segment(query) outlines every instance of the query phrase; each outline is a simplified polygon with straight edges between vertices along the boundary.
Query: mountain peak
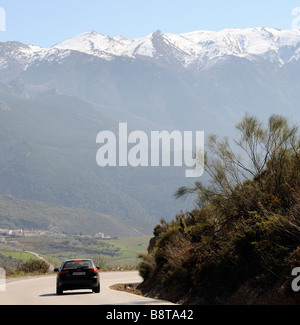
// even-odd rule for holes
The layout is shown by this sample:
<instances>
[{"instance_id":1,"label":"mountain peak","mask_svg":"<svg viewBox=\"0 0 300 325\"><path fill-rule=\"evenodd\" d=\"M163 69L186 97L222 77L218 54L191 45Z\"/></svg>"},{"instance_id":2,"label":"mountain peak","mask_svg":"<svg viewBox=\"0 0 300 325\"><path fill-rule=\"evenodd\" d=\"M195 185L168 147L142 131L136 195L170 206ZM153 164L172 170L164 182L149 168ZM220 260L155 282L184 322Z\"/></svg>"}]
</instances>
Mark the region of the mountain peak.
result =
<instances>
[{"instance_id":1,"label":"mountain peak","mask_svg":"<svg viewBox=\"0 0 300 325\"><path fill-rule=\"evenodd\" d=\"M152 33L152 36L160 36L160 37L164 35L160 30L156 30L156 31Z\"/></svg>"},{"instance_id":2,"label":"mountain peak","mask_svg":"<svg viewBox=\"0 0 300 325\"><path fill-rule=\"evenodd\" d=\"M286 63L300 58L300 30L279 30L274 28L259 27L255 28L235 29L226 29L219 31L206 31L200 30L182 34L163 33L159 29L145 37L129 40L122 36L114 37L101 34L94 30L89 31L73 37L55 45L49 49L44 49L14 42L0 43L0 48L2 55L1 67L5 67L10 57L14 57L18 60L23 60L24 65L29 64L35 60L39 61L48 59L55 60L65 56L73 50L106 60L111 60L116 57L122 57L135 59L139 57L159 58L168 64L172 62L187 67L204 67L212 62L217 62L225 57L234 56L254 60L261 59L276 62L281 66Z\"/></svg>"},{"instance_id":3,"label":"mountain peak","mask_svg":"<svg viewBox=\"0 0 300 325\"><path fill-rule=\"evenodd\" d=\"M85 33L91 35L95 35L100 34L94 30L89 30L91 31L89 31Z\"/></svg>"}]
</instances>

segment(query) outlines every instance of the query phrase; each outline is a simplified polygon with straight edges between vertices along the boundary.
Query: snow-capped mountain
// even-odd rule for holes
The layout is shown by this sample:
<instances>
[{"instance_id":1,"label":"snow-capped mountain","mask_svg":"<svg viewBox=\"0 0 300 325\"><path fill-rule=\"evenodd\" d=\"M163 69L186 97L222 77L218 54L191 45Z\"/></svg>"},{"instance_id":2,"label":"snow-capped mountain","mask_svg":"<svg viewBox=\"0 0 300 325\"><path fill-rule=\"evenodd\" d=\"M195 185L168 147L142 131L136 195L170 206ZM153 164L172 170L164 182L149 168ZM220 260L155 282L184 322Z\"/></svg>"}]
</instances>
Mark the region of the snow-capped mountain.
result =
<instances>
[{"instance_id":1,"label":"snow-capped mountain","mask_svg":"<svg viewBox=\"0 0 300 325\"><path fill-rule=\"evenodd\" d=\"M68 39L49 48L42 48L38 46L26 45L16 42L0 43L0 70L4 71L13 66L15 72L26 68L30 65L45 61L49 62L54 61L59 62L70 55L72 51L79 52L109 61L119 57L134 59L141 58L148 58L156 63L175 64L184 68L203 69L229 56L244 58L250 60L265 60L277 63L281 66L294 60L298 60L300 55L300 30L280 30L269 28L251 28L247 29L227 29L220 31L198 31L182 34L164 34L159 30L143 38L129 40L122 36L112 37L100 34L94 31L87 32Z\"/></svg>"},{"instance_id":2,"label":"snow-capped mountain","mask_svg":"<svg viewBox=\"0 0 300 325\"><path fill-rule=\"evenodd\" d=\"M220 31L198 31L182 34L163 33L159 30L144 37L131 40L121 36L112 37L91 31L70 38L49 48L45 48L13 42L0 43L0 82L6 83L19 79L25 85L23 93L29 94L31 90L37 91L53 89L59 93L79 97L94 103L104 103L115 110L115 117L129 112L139 120L146 121L150 117L160 123L164 113L166 122L174 126L171 115L185 105L189 105L192 112L198 114L197 107L205 108L207 123L215 120L208 117L215 113L219 119L221 115L214 111L215 106L225 106L229 116L239 114L240 109L245 110L251 106L263 108L263 102L256 103L256 99L267 97L263 93L269 94L278 90L275 94L271 94L265 102L279 110L286 105L294 108L295 93L297 93L300 47L300 30L280 30L269 28L250 28L248 29L227 29ZM191 121L185 117L179 121L189 126ZM142 114L139 107L143 107ZM153 109L160 106L159 110Z\"/></svg>"},{"instance_id":3,"label":"snow-capped mountain","mask_svg":"<svg viewBox=\"0 0 300 325\"><path fill-rule=\"evenodd\" d=\"M234 56L252 59L261 58L276 61L282 64L294 59L298 59L300 51L300 30L291 30L285 31L268 28L253 28L251 29L228 29L217 32L209 31L199 31L183 34L167 34L157 31L143 38L129 40L123 37L111 37L99 34L93 31L76 36L54 46L53 48L68 50L75 50L106 59L116 56L135 58L140 56L155 58L162 57L175 59L186 67L199 63L200 66L210 60L226 56Z\"/></svg>"},{"instance_id":4,"label":"snow-capped mountain","mask_svg":"<svg viewBox=\"0 0 300 325\"><path fill-rule=\"evenodd\" d=\"M118 37L112 38L112 37L100 34L94 31L89 32L85 33L66 40L54 46L52 48L67 50L73 50L85 53L107 59L109 59L111 55L117 56L121 56L125 49L132 42L122 37Z\"/></svg>"}]
</instances>

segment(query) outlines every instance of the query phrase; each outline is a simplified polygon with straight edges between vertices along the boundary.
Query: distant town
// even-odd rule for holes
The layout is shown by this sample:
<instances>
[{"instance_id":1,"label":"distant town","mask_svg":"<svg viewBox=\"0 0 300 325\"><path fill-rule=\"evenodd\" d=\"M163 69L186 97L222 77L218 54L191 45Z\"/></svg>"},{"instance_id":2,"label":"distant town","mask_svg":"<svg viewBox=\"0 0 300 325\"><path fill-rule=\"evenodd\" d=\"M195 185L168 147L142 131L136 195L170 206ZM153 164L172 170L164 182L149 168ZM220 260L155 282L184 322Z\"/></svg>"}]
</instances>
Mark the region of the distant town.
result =
<instances>
[{"instance_id":1,"label":"distant town","mask_svg":"<svg viewBox=\"0 0 300 325\"><path fill-rule=\"evenodd\" d=\"M0 228L0 238L4 236L26 237L66 237L67 235L62 233L58 233L47 230L34 230L14 229L16 230L8 229L4 229ZM106 236L104 235L106 234L99 232L95 234L94 238L105 239L118 239L115 237ZM80 234L79 236L84 237L94 237L89 235L84 235L84 236Z\"/></svg>"}]
</instances>

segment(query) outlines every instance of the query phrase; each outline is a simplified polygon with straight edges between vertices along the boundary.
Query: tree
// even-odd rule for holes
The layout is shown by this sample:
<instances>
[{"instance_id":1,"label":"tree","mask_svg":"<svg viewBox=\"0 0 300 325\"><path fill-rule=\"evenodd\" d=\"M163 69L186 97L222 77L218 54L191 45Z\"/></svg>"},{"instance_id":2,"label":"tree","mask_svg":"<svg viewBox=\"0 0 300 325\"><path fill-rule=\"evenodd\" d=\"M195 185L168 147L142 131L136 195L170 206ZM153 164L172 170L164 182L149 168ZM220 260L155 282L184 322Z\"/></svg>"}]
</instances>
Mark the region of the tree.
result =
<instances>
[{"instance_id":1,"label":"tree","mask_svg":"<svg viewBox=\"0 0 300 325\"><path fill-rule=\"evenodd\" d=\"M240 134L239 139L231 143L228 138L220 139L214 135L209 136L208 151L205 156L205 171L210 177L210 183L205 186L200 182L196 182L194 187L190 188L182 187L174 194L178 198L194 193L198 194L198 205L202 207L207 204L212 204L218 209L219 215L224 215L228 209L232 209L233 214L237 207L227 205L224 203L239 201L242 206L253 205L255 200L257 205L261 205L266 197L270 198L283 204L283 208L288 208L287 193L291 188L299 185L299 161L299 154L300 144L297 126L290 126L286 118L276 115L271 116L266 127L254 117L246 115L236 127Z\"/></svg>"}]
</instances>

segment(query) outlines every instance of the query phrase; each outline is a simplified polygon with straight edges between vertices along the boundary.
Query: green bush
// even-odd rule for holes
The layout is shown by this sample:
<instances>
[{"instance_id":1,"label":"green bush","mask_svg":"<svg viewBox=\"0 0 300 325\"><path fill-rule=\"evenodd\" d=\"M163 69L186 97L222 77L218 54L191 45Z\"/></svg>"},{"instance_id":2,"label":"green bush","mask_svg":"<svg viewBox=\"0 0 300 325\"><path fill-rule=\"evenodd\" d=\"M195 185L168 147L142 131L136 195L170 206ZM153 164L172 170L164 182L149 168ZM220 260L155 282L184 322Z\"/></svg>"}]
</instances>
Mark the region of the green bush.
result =
<instances>
[{"instance_id":1,"label":"green bush","mask_svg":"<svg viewBox=\"0 0 300 325\"><path fill-rule=\"evenodd\" d=\"M140 276L145 280L146 280L150 279L153 275L154 271L156 268L156 264L153 255L149 254L141 254L140 253L139 258L143 260L141 262L138 266Z\"/></svg>"},{"instance_id":2,"label":"green bush","mask_svg":"<svg viewBox=\"0 0 300 325\"><path fill-rule=\"evenodd\" d=\"M49 266L45 261L41 260L36 260L32 259L30 260L25 262L20 266L19 266L17 271L20 272L22 272L28 274L32 273L37 274L44 274L48 272Z\"/></svg>"}]
</instances>

